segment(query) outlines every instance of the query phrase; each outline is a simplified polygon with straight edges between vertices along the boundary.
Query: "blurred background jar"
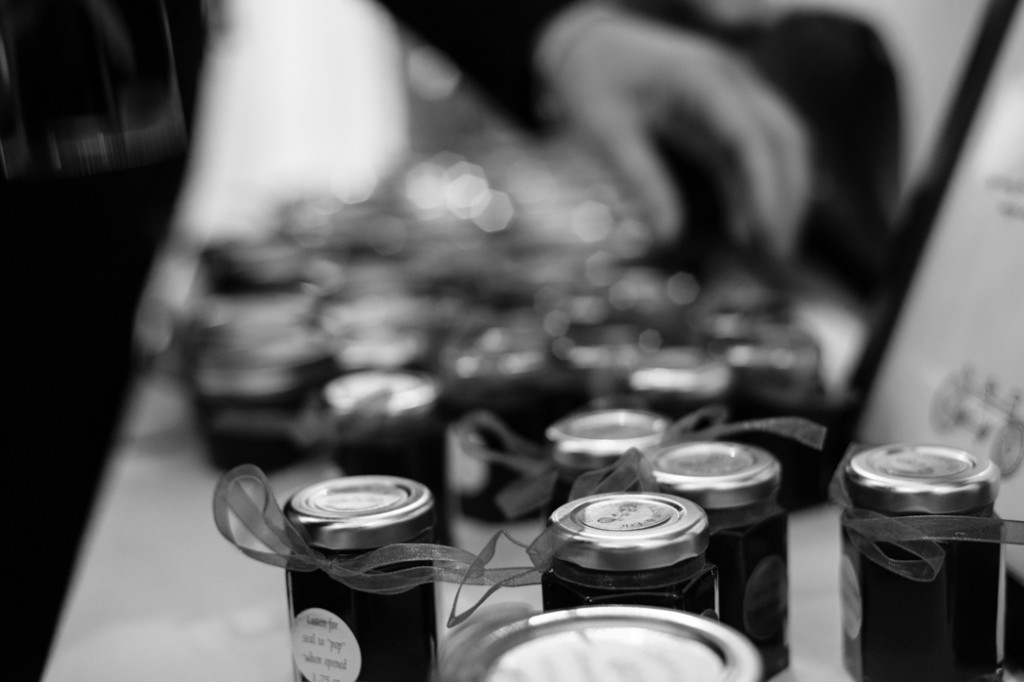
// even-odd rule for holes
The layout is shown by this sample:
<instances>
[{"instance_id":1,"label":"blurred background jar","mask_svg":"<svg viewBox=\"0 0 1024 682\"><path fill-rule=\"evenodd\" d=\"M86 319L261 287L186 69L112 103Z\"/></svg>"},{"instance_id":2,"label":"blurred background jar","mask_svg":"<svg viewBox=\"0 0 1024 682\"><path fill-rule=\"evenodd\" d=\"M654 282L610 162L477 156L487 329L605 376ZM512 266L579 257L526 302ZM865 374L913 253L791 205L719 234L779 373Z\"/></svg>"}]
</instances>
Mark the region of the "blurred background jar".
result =
<instances>
[{"instance_id":1,"label":"blurred background jar","mask_svg":"<svg viewBox=\"0 0 1024 682\"><path fill-rule=\"evenodd\" d=\"M274 292L211 296L204 301L187 339L185 379L194 405L197 423L213 465L224 470L246 462L274 471L308 456L321 437L318 390L339 372L336 363L322 332L311 323L315 299L303 293Z\"/></svg>"},{"instance_id":2,"label":"blurred background jar","mask_svg":"<svg viewBox=\"0 0 1024 682\"><path fill-rule=\"evenodd\" d=\"M330 447L330 456L346 475L391 475L415 480L427 486L434 496L436 518L434 535L437 542L449 542L445 466L445 423L437 412L438 385L435 379L423 373L395 370L364 370L345 374L328 382L322 392L329 422L326 440Z\"/></svg>"},{"instance_id":3,"label":"blurred background jar","mask_svg":"<svg viewBox=\"0 0 1024 682\"><path fill-rule=\"evenodd\" d=\"M659 413L633 409L595 409L574 412L550 425L546 431L546 437L550 444L551 457L558 474L550 500L543 510L545 519L559 507L568 502L575 482L584 473L611 466L631 449L635 448L646 455L654 453L671 423L669 419Z\"/></svg>"},{"instance_id":4,"label":"blurred background jar","mask_svg":"<svg viewBox=\"0 0 1024 682\"><path fill-rule=\"evenodd\" d=\"M440 349L439 374L442 384L439 409L448 421L455 422L473 411L491 412L509 431L534 443L541 443L548 425L586 402L586 397L570 368L551 355L551 338L532 315L488 315L455 331ZM448 451L449 486L460 512L480 521L499 522L507 520L496 502L497 494L520 476L515 471L500 463L474 457L466 439L453 434ZM485 441L479 444L501 452L502 444L491 441L489 434L481 434Z\"/></svg>"}]
</instances>

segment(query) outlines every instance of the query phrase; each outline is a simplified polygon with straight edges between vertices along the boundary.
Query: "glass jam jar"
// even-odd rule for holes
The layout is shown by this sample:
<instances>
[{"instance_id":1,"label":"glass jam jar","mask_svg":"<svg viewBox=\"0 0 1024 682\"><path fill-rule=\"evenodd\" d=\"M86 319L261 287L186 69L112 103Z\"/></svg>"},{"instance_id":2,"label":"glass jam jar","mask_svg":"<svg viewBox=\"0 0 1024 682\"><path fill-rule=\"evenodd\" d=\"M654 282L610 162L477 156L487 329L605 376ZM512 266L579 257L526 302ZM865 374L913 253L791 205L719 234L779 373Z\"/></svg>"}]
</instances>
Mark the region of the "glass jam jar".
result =
<instances>
[{"instance_id":1,"label":"glass jam jar","mask_svg":"<svg viewBox=\"0 0 1024 682\"><path fill-rule=\"evenodd\" d=\"M677 682L684 679L705 682L759 682L763 679L760 659L751 643L730 627L712 619L664 608L627 605L581 607L526 616L477 633L475 639L466 641L456 656L445 656L439 669L439 682L628 682Z\"/></svg>"},{"instance_id":2,"label":"glass jam jar","mask_svg":"<svg viewBox=\"0 0 1024 682\"><path fill-rule=\"evenodd\" d=\"M534 323L510 318L503 322L448 341L442 348L440 356L440 377L442 386L439 407L446 420L453 422L472 411L483 410L494 414L513 432L533 442L542 442L546 426L586 402L586 395L574 382L570 369L550 354L550 336ZM453 507L470 518L486 522L503 522L507 520L496 502L497 494L520 477L518 473L501 464L474 458L453 434L448 450L449 489L452 493ZM500 450L499 443L484 443Z\"/></svg>"},{"instance_id":3,"label":"glass jam jar","mask_svg":"<svg viewBox=\"0 0 1024 682\"><path fill-rule=\"evenodd\" d=\"M313 435L304 431L308 413L316 405L316 392L338 371L326 342L316 329L304 324L303 311L308 311L308 297L288 294L217 296L210 299L188 341L187 378L196 412L198 426L213 465L225 470L244 463L252 463L268 471L281 468L306 456Z\"/></svg>"},{"instance_id":4,"label":"glass jam jar","mask_svg":"<svg viewBox=\"0 0 1024 682\"><path fill-rule=\"evenodd\" d=\"M658 606L701 614L717 614L717 569L704 558L709 536L707 515L697 504L679 497L657 493L605 493L579 498L560 507L550 516L548 530L553 554L551 564L541 577L542 603L545 611L597 604L628 604Z\"/></svg>"},{"instance_id":5,"label":"glass jam jar","mask_svg":"<svg viewBox=\"0 0 1024 682\"><path fill-rule=\"evenodd\" d=\"M582 473L613 465L617 459L633 447L645 453L654 452L671 422L663 415L643 410L625 409L596 409L573 413L551 424L546 431L546 438L551 444L551 457L558 471L558 478L549 503L544 511L545 518L563 504L568 502L573 484Z\"/></svg>"},{"instance_id":6,"label":"glass jam jar","mask_svg":"<svg viewBox=\"0 0 1024 682\"><path fill-rule=\"evenodd\" d=\"M286 574L291 630L295 682L319 682L324 679L371 680L382 682L428 682L433 674L436 652L436 618L434 585L428 583L397 594L376 594L352 589L321 571L304 572L288 570ZM434 515L432 494L423 484L404 478L387 476L353 476L324 481L299 490L288 501L284 509L288 519L307 533L311 545L328 556L353 556L393 543L431 541ZM397 564L394 569L407 568L416 563Z\"/></svg>"},{"instance_id":7,"label":"glass jam jar","mask_svg":"<svg viewBox=\"0 0 1024 682\"><path fill-rule=\"evenodd\" d=\"M787 515L775 502L781 479L781 468L777 460L764 449L738 443L716 441L687 443L666 447L654 455L655 476L662 491L692 500L706 511L710 525L710 536L706 556L717 567L719 579L719 614L721 621L737 629L752 640L762 657L767 678L789 667L789 654L787 638L788 588Z\"/></svg>"},{"instance_id":8,"label":"glass jam jar","mask_svg":"<svg viewBox=\"0 0 1024 682\"><path fill-rule=\"evenodd\" d=\"M905 577L869 559L857 542L871 541L843 524L841 567L843 646L844 665L855 681L892 682L912 679L939 682L962 682L979 679L1001 679L1005 582L1002 545L983 542L939 542L945 558L933 580L919 581ZM999 470L989 461L960 449L935 445L893 444L866 449L850 457L841 472L852 512L865 510L896 519L910 515L991 516L998 489ZM897 561L916 558L910 552L893 544L878 541L874 545L883 557Z\"/></svg>"},{"instance_id":9,"label":"glass jam jar","mask_svg":"<svg viewBox=\"0 0 1024 682\"><path fill-rule=\"evenodd\" d=\"M726 402L730 397L734 379L732 367L722 359L696 347L676 346L665 348L639 356L628 376L626 384L627 393L639 398L648 409L665 415L674 420L706 405Z\"/></svg>"},{"instance_id":10,"label":"glass jam jar","mask_svg":"<svg viewBox=\"0 0 1024 682\"><path fill-rule=\"evenodd\" d=\"M428 375L416 372L367 370L343 375L328 382L323 389L323 396L331 421L331 457L346 475L381 474L408 478L425 484L433 493L436 516L434 539L447 543L448 532L445 478L445 424L436 410L439 389L436 380Z\"/></svg>"},{"instance_id":11,"label":"glass jam jar","mask_svg":"<svg viewBox=\"0 0 1024 682\"><path fill-rule=\"evenodd\" d=\"M761 321L749 325L743 333L734 336L714 338L707 343L711 352L725 361L734 369L738 385L741 390L757 393L767 390L811 392L821 384L821 350L817 339L807 330L792 322L776 322Z\"/></svg>"}]
</instances>

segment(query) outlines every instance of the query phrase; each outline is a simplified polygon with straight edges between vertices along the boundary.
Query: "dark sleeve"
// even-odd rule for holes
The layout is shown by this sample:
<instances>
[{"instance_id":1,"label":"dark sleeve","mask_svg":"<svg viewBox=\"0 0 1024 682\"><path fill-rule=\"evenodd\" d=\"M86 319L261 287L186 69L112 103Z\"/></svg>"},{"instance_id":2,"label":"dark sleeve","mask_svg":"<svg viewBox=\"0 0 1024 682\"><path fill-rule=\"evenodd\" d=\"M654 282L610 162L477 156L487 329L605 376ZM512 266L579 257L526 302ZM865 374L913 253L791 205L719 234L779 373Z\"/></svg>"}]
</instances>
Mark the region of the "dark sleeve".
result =
<instances>
[{"instance_id":1,"label":"dark sleeve","mask_svg":"<svg viewBox=\"0 0 1024 682\"><path fill-rule=\"evenodd\" d=\"M389 10L404 27L448 55L464 74L497 104L525 125L536 128L538 121L534 106L538 94L533 71L533 50L541 28L559 11L573 0L381 0L381 4Z\"/></svg>"}]
</instances>

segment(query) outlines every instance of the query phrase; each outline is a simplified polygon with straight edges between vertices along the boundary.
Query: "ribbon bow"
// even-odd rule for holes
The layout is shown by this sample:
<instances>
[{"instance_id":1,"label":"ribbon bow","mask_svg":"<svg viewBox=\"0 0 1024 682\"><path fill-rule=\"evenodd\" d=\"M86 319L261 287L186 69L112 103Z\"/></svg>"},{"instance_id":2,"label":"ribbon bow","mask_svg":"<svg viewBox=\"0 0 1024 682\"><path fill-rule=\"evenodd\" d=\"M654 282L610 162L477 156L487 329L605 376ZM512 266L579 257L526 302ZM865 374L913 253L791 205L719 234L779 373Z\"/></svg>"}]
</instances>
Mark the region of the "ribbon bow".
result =
<instances>
[{"instance_id":1,"label":"ribbon bow","mask_svg":"<svg viewBox=\"0 0 1024 682\"><path fill-rule=\"evenodd\" d=\"M495 503L507 519L521 518L526 514L543 508L552 497L559 473L547 447L531 442L512 432L492 413L478 412L466 416L458 423L455 433L463 442L474 432L486 431L494 435L505 453L488 448L463 446L471 455L506 466L520 474L520 478L498 492ZM670 425L659 444L665 446L689 442L717 440L747 432L763 432L794 440L811 448L821 450L826 434L826 427L801 417L776 417L727 423L728 409L720 405L710 405L691 412ZM602 477L608 474L607 470L586 473L575 481L570 494L570 500L599 492L613 491L615 482L628 480L635 488L622 488L618 490L637 489L647 491L658 491L652 472L646 477L637 466L628 471L622 469L613 480L604 481ZM601 490L594 486L601 480Z\"/></svg>"},{"instance_id":2,"label":"ribbon bow","mask_svg":"<svg viewBox=\"0 0 1024 682\"><path fill-rule=\"evenodd\" d=\"M287 518L271 492L266 474L256 466L246 463L223 474L215 489L213 507L214 520L221 535L251 558L276 567L305 572L321 570L337 581L355 590L381 594L394 594L407 591L417 586L435 582L447 582L472 585L527 584L519 574L535 569L509 568L483 569L490 557L485 558L455 547L423 542L393 543L359 554L327 554L313 547L306 532Z\"/></svg>"},{"instance_id":3,"label":"ribbon bow","mask_svg":"<svg viewBox=\"0 0 1024 682\"><path fill-rule=\"evenodd\" d=\"M866 447L852 444L835 471L829 487L829 496L832 502L842 509L841 523L855 547L873 563L905 578L918 582L931 582L937 577L944 563L945 551L940 542L979 542L1024 545L1024 522L1002 519L996 516L975 516L936 514L889 516L872 510L856 507L850 499L845 478L846 466L855 455ZM915 557L908 559L894 559L881 548L881 542L893 545Z\"/></svg>"}]
</instances>

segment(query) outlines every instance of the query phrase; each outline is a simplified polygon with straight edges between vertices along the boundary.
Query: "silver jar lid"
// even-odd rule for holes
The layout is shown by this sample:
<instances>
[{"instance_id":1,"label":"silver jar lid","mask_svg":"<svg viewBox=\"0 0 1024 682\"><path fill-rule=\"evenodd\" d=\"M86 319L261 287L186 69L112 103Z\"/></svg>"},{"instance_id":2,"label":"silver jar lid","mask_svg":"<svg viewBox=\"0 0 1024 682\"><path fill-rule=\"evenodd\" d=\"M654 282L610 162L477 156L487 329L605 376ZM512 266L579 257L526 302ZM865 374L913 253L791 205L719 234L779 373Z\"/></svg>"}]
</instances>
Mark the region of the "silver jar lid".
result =
<instances>
[{"instance_id":1,"label":"silver jar lid","mask_svg":"<svg viewBox=\"0 0 1024 682\"><path fill-rule=\"evenodd\" d=\"M335 364L322 337L314 330L297 326L253 333L250 337L222 345L219 341L206 339L197 352L193 362L192 373L197 390L207 397L238 397L259 398L313 386L335 372Z\"/></svg>"},{"instance_id":2,"label":"silver jar lid","mask_svg":"<svg viewBox=\"0 0 1024 682\"><path fill-rule=\"evenodd\" d=\"M558 466L571 469L593 469L608 465L632 448L647 452L657 448L671 421L665 416L650 411L631 409L597 409L571 414L550 425L546 431L546 437L553 445L553 458Z\"/></svg>"},{"instance_id":3,"label":"silver jar lid","mask_svg":"<svg viewBox=\"0 0 1024 682\"><path fill-rule=\"evenodd\" d=\"M313 545L319 548L336 551L373 549L387 544L409 541L432 527L434 520L434 501L429 489L421 483L401 477L376 475L335 478L320 482L299 490L286 502L285 513L289 520L305 529Z\"/></svg>"},{"instance_id":4,"label":"silver jar lid","mask_svg":"<svg viewBox=\"0 0 1024 682\"><path fill-rule=\"evenodd\" d=\"M540 327L513 325L506 326L492 326L467 338L452 342L442 350L441 364L448 373L460 379L502 377L517 377L541 371L550 365L550 339Z\"/></svg>"},{"instance_id":5,"label":"silver jar lid","mask_svg":"<svg viewBox=\"0 0 1024 682\"><path fill-rule=\"evenodd\" d=\"M629 377L630 388L635 391L649 391L679 394L707 399L717 398L727 393L733 382L732 367L722 359L697 348L680 346L666 348L641 356Z\"/></svg>"},{"instance_id":6,"label":"silver jar lid","mask_svg":"<svg viewBox=\"0 0 1024 682\"><path fill-rule=\"evenodd\" d=\"M336 416L347 416L355 414L371 416L399 416L430 409L436 402L439 391L436 381L427 375L414 372L374 370L365 370L342 375L325 384L323 391L324 398L332 414Z\"/></svg>"},{"instance_id":7,"label":"silver jar lid","mask_svg":"<svg viewBox=\"0 0 1024 682\"><path fill-rule=\"evenodd\" d=\"M692 500L707 510L732 508L765 501L778 490L781 480L781 466L777 459L764 449L734 442L707 441L677 444L659 450L654 456L655 477L663 491Z\"/></svg>"},{"instance_id":8,"label":"silver jar lid","mask_svg":"<svg viewBox=\"0 0 1024 682\"><path fill-rule=\"evenodd\" d=\"M734 629L716 620L672 609L658 607L623 605L604 605L552 611L531 616L497 627L474 643L473 653L460 659L458 669L444 671L443 682L545 682L552 679L561 682L677 682L681 679L709 682L759 682L763 674L763 663L754 645Z\"/></svg>"},{"instance_id":9,"label":"silver jar lid","mask_svg":"<svg viewBox=\"0 0 1024 682\"><path fill-rule=\"evenodd\" d=\"M821 367L821 350L817 339L807 330L789 323L768 322L751 326L748 335L736 338L714 339L708 343L713 353L722 357L730 365L739 371L767 370L787 372L799 376L816 376Z\"/></svg>"},{"instance_id":10,"label":"silver jar lid","mask_svg":"<svg viewBox=\"0 0 1024 682\"><path fill-rule=\"evenodd\" d=\"M660 335L650 330L627 324L601 324L592 326L588 325L572 330L558 340L557 353L572 366L581 370L592 370L613 367L624 368L633 366L647 347L659 347L661 342Z\"/></svg>"},{"instance_id":11,"label":"silver jar lid","mask_svg":"<svg viewBox=\"0 0 1024 682\"><path fill-rule=\"evenodd\" d=\"M706 514L696 503L673 495L657 493L605 493L580 498L562 505L551 514L549 528L555 548L555 558L589 569L613 571L634 571L665 567L702 554L708 545L709 526Z\"/></svg>"},{"instance_id":12,"label":"silver jar lid","mask_svg":"<svg viewBox=\"0 0 1024 682\"><path fill-rule=\"evenodd\" d=\"M853 456L847 464L844 472L851 501L856 506L887 513L926 513L945 514L965 512L993 503L998 492L999 480L998 468L989 460L957 448L924 444L889 444L862 451Z\"/></svg>"}]
</instances>

